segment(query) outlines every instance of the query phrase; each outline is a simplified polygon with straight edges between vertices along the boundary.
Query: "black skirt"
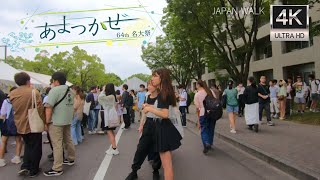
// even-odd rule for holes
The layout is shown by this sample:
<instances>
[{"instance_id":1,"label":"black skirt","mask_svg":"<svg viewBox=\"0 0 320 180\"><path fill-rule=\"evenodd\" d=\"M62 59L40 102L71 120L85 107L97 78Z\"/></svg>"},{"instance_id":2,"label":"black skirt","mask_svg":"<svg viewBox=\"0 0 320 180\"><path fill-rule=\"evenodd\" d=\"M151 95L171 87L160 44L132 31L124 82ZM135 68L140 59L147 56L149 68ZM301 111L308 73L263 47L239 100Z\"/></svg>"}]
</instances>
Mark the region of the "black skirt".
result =
<instances>
[{"instance_id":1,"label":"black skirt","mask_svg":"<svg viewBox=\"0 0 320 180\"><path fill-rule=\"evenodd\" d=\"M173 151L177 149L181 146L181 142L180 142L182 138L179 132L169 119L156 119L155 133L154 136L154 146L155 152L162 152Z\"/></svg>"}]
</instances>

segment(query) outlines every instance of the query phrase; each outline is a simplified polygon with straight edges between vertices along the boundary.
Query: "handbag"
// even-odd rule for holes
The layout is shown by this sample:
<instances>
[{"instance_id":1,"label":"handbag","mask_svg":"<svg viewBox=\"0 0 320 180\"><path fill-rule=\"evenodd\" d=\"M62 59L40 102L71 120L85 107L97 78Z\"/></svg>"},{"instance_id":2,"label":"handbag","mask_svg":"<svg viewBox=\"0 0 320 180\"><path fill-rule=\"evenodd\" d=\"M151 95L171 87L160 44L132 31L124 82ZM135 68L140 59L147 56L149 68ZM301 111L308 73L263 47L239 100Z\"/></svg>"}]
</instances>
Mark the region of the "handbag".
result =
<instances>
[{"instance_id":1,"label":"handbag","mask_svg":"<svg viewBox=\"0 0 320 180\"><path fill-rule=\"evenodd\" d=\"M183 139L184 136L184 130L182 124L181 118L181 114L178 108L177 107L169 106L169 118L172 123L178 131Z\"/></svg>"},{"instance_id":2,"label":"handbag","mask_svg":"<svg viewBox=\"0 0 320 180\"><path fill-rule=\"evenodd\" d=\"M86 102L85 100L84 108L83 109L83 113L87 115L88 117L89 113L91 104L91 100L90 102Z\"/></svg>"},{"instance_id":3,"label":"handbag","mask_svg":"<svg viewBox=\"0 0 320 180\"><path fill-rule=\"evenodd\" d=\"M32 108L30 109L28 109L28 116L29 124L31 131L31 133L42 133L44 130L44 123L38 112L37 105L36 97L36 93L35 90L32 90Z\"/></svg>"},{"instance_id":4,"label":"handbag","mask_svg":"<svg viewBox=\"0 0 320 180\"><path fill-rule=\"evenodd\" d=\"M117 112L115 107L113 107L109 112L108 116L109 116L107 120L108 120L108 127L112 128L115 127L119 127L120 125L120 119Z\"/></svg>"}]
</instances>

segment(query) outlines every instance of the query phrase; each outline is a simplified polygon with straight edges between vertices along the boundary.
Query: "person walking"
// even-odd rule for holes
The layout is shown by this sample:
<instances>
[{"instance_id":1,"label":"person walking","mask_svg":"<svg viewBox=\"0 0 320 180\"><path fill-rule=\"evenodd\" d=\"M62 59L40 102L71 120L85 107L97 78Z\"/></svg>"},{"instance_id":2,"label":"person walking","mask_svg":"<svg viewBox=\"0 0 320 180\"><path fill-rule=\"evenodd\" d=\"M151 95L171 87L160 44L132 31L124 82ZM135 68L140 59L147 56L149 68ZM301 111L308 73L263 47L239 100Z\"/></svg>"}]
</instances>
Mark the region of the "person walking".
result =
<instances>
[{"instance_id":1,"label":"person walking","mask_svg":"<svg viewBox=\"0 0 320 180\"><path fill-rule=\"evenodd\" d=\"M235 120L236 122L236 114L239 110L237 98L237 95L238 91L234 88L233 87L233 83L235 83L231 80L229 80L228 84L228 88L224 90L224 93L222 94L226 95L227 100L226 103L226 110L228 114L230 123L230 132L232 133L236 133Z\"/></svg>"},{"instance_id":2,"label":"person walking","mask_svg":"<svg viewBox=\"0 0 320 180\"><path fill-rule=\"evenodd\" d=\"M72 141L71 136L71 123L73 118L74 110L74 99L75 93L66 84L66 77L64 73L60 72L55 72L52 76L53 84L52 82L53 87L49 93L47 103L45 104L46 110L46 125L48 128L52 143L53 147L53 152L54 158L53 167L49 170L43 173L46 176L59 176L63 174L63 169L62 164L71 166L75 164L75 148ZM66 147L68 157L64 160L63 153L63 147Z\"/></svg>"},{"instance_id":3,"label":"person walking","mask_svg":"<svg viewBox=\"0 0 320 180\"><path fill-rule=\"evenodd\" d=\"M116 142L115 137L114 131L116 128L117 127L112 127L109 125L110 117L111 119L111 114L114 109L115 112L117 108L116 106L117 106L116 94L114 84L110 83L107 84L107 85L103 87L103 89L98 98L99 103L103 106L104 112L104 123L107 134L112 146L105 152L109 155L118 155L119 153ZM116 113L116 115L118 115L117 112Z\"/></svg>"},{"instance_id":4,"label":"person walking","mask_svg":"<svg viewBox=\"0 0 320 180\"><path fill-rule=\"evenodd\" d=\"M33 93L35 94L37 107L38 112L41 118L45 121L44 111L43 107L40 93L36 90L32 89L30 80L30 76L26 72L22 72L15 74L14 79L16 83L19 87L11 92L9 95L10 101L12 105L14 112L14 121L17 129L17 133L21 135L25 143L24 150L23 162L21 166L21 170L17 173L20 175L32 177L36 177L40 172L40 167L39 169L40 162L42 155L42 132L36 133L32 133L30 127L28 116L28 110L33 108L32 103Z\"/></svg>"},{"instance_id":5,"label":"person walking","mask_svg":"<svg viewBox=\"0 0 320 180\"><path fill-rule=\"evenodd\" d=\"M182 120L182 126L185 127L186 127L186 116L187 100L188 96L186 91L184 87L182 86L184 85L181 85L177 88L179 88L179 109L181 114Z\"/></svg>"},{"instance_id":6,"label":"person walking","mask_svg":"<svg viewBox=\"0 0 320 180\"><path fill-rule=\"evenodd\" d=\"M158 102L157 107L146 105L144 107L144 113L151 113L157 116L156 120L155 131L155 152L159 152L162 164L164 171L164 180L174 180L174 174L172 160L172 152L180 147L182 137L179 132L173 124L169 118L169 107L176 107L176 100L174 91L170 75L170 70L163 68L162 69L158 69L153 72L152 79L152 84L161 90L156 101Z\"/></svg>"},{"instance_id":7,"label":"person walking","mask_svg":"<svg viewBox=\"0 0 320 180\"><path fill-rule=\"evenodd\" d=\"M270 108L271 116L276 119L280 117L278 116L279 112L278 99L279 87L277 85L277 80L270 80L269 85L270 85L269 89L270 93Z\"/></svg>"},{"instance_id":8,"label":"person walking","mask_svg":"<svg viewBox=\"0 0 320 180\"><path fill-rule=\"evenodd\" d=\"M130 96L129 95L130 107L130 119L131 123L135 123L135 111L134 107L136 103L136 97L135 92L134 90L130 90L129 94Z\"/></svg>"},{"instance_id":9,"label":"person walking","mask_svg":"<svg viewBox=\"0 0 320 180\"><path fill-rule=\"evenodd\" d=\"M95 109L97 105L97 101L95 101L95 94L97 93L97 89L96 86L92 86L90 89L90 93L88 93L86 97L86 101L87 103L91 102L90 109L88 117L88 134L91 135L96 133L95 130L95 125L97 120L96 117L96 111Z\"/></svg>"},{"instance_id":10,"label":"person walking","mask_svg":"<svg viewBox=\"0 0 320 180\"><path fill-rule=\"evenodd\" d=\"M124 110L123 115L123 117L125 125L124 129L126 130L130 128L131 123L130 118L130 102L129 97L130 99L129 95L130 97L128 90L127 92L128 88L128 85L126 84L125 83L122 87L123 92L122 95L122 101Z\"/></svg>"},{"instance_id":11,"label":"person walking","mask_svg":"<svg viewBox=\"0 0 320 180\"><path fill-rule=\"evenodd\" d=\"M285 111L286 107L286 103L287 91L287 85L285 81L284 80L280 80L279 82L280 90L278 94L278 98L280 109L280 118L278 119L282 120L286 119L285 115L286 109Z\"/></svg>"},{"instance_id":12,"label":"person walking","mask_svg":"<svg viewBox=\"0 0 320 180\"><path fill-rule=\"evenodd\" d=\"M216 98L217 98L217 96L213 91L209 89L205 81L199 80L198 79L196 86L196 87L198 91L195 95L194 100L195 105L197 109L197 111L199 115L199 121L201 133L201 137L204 148L203 151L204 154L207 154L209 150L212 150L213 141L214 137L214 133L216 122L215 120L210 119L210 117L205 115L205 110L204 103L203 103L206 97L209 96Z\"/></svg>"},{"instance_id":13,"label":"person walking","mask_svg":"<svg viewBox=\"0 0 320 180\"><path fill-rule=\"evenodd\" d=\"M14 122L14 111L11 103L9 97L8 97L2 104L0 116L4 119L5 119L4 124L4 125L1 130L2 134L1 141L2 141L0 151L0 167L2 167L6 165L6 163L4 159L3 160L6 149L9 137L15 137L15 141L16 145L15 155L11 161L13 164L17 164L21 163L21 159L20 157L22 148L22 144L21 137L17 132L17 129ZM11 92L17 88L18 87L14 87L10 89L10 93Z\"/></svg>"},{"instance_id":14,"label":"person walking","mask_svg":"<svg viewBox=\"0 0 320 180\"><path fill-rule=\"evenodd\" d=\"M310 74L309 77L310 88L311 94L311 99L312 103L311 101L310 111L313 112L319 112L317 108L318 102L320 98L320 90L319 92L320 85L320 81L315 79L315 75L314 74Z\"/></svg>"},{"instance_id":15,"label":"person walking","mask_svg":"<svg viewBox=\"0 0 320 180\"><path fill-rule=\"evenodd\" d=\"M141 119L142 115L142 106L145 100L146 94L145 86L146 85L142 84L140 85L140 89L138 93L137 94L138 109L139 115L139 119Z\"/></svg>"},{"instance_id":16,"label":"person walking","mask_svg":"<svg viewBox=\"0 0 320 180\"><path fill-rule=\"evenodd\" d=\"M245 87L243 87L243 83L239 83L239 84L236 89L237 89L238 93L237 98L238 99L239 109L238 116L241 117L244 115L244 111L245 105L243 97L243 92L244 94Z\"/></svg>"},{"instance_id":17,"label":"person walking","mask_svg":"<svg viewBox=\"0 0 320 180\"><path fill-rule=\"evenodd\" d=\"M244 92L245 106L245 117L246 123L251 131L254 127L255 132L258 132L259 130L259 115L258 90L257 86L255 82L254 77L249 77L247 82L248 86L246 87Z\"/></svg>"},{"instance_id":18,"label":"person walking","mask_svg":"<svg viewBox=\"0 0 320 180\"><path fill-rule=\"evenodd\" d=\"M85 102L84 99L84 95L82 91L79 86L74 86L73 90L77 93L76 94L74 98L74 114L73 119L71 125L71 134L72 140L74 145L77 145L83 141L83 137L81 133L81 121L83 118L83 111Z\"/></svg>"},{"instance_id":19,"label":"person walking","mask_svg":"<svg viewBox=\"0 0 320 180\"><path fill-rule=\"evenodd\" d=\"M155 153L153 148L155 143L154 140L155 132L155 128L156 124L154 120L156 117L154 114L149 112L150 113L144 114L143 113L143 117L147 117L145 119L141 119L139 128L138 130L141 135L133 161L133 163L131 167L132 168L132 172L127 176L126 180L133 180L138 178L137 173L137 172L141 167L145 159L148 155L152 154L153 158L152 164L153 170L153 180L157 180L160 179L159 170L161 167L161 162L160 158L159 153ZM147 96L145 104L152 106L153 106L157 105L156 101L159 93L157 89L157 87L153 86L151 81L149 81L148 84L149 95Z\"/></svg>"},{"instance_id":20,"label":"person walking","mask_svg":"<svg viewBox=\"0 0 320 180\"><path fill-rule=\"evenodd\" d=\"M266 76L261 76L260 79L260 84L259 82L258 87L259 105L259 121L262 122L263 109L264 111L265 109L267 120L267 125L272 126L274 126L274 124L271 119L270 104L270 91L268 86L266 83Z\"/></svg>"}]
</instances>

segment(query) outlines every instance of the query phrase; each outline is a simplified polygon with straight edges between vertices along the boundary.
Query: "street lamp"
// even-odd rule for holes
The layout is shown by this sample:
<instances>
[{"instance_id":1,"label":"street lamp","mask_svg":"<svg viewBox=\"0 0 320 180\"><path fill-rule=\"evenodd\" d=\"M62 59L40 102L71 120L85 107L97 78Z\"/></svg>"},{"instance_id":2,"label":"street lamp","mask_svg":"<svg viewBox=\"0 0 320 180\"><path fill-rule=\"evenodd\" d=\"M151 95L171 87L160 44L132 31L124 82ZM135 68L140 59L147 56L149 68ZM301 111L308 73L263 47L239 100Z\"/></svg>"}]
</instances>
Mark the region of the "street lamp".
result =
<instances>
[{"instance_id":1,"label":"street lamp","mask_svg":"<svg viewBox=\"0 0 320 180\"><path fill-rule=\"evenodd\" d=\"M4 56L5 54L4 61L6 64L7 54L7 45L0 45L0 47L4 47L5 49L5 53Z\"/></svg>"}]
</instances>

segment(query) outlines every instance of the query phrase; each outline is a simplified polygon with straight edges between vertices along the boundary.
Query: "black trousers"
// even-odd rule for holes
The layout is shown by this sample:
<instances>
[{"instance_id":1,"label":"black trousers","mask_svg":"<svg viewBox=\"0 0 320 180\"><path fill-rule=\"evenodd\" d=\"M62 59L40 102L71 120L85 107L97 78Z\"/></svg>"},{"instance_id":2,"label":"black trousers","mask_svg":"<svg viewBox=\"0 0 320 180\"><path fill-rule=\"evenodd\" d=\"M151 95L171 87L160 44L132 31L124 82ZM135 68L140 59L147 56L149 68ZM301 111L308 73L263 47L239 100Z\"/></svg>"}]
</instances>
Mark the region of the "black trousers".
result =
<instances>
[{"instance_id":1,"label":"black trousers","mask_svg":"<svg viewBox=\"0 0 320 180\"><path fill-rule=\"evenodd\" d=\"M286 113L285 114L287 118L290 116L291 108L291 99L286 99Z\"/></svg>"},{"instance_id":2,"label":"black trousers","mask_svg":"<svg viewBox=\"0 0 320 180\"><path fill-rule=\"evenodd\" d=\"M244 107L245 109L244 96L243 95L239 95L238 104L239 102L239 109L238 114L240 115L244 115Z\"/></svg>"},{"instance_id":3,"label":"black trousers","mask_svg":"<svg viewBox=\"0 0 320 180\"><path fill-rule=\"evenodd\" d=\"M42 133L31 133L27 134L23 134L22 136L25 143L24 155L23 160L23 164L21 165L21 169L28 169L30 172L30 174L34 174L38 172L39 170L39 166L42 155Z\"/></svg>"},{"instance_id":4,"label":"black trousers","mask_svg":"<svg viewBox=\"0 0 320 180\"><path fill-rule=\"evenodd\" d=\"M127 110L127 114L123 114L124 124L125 122L125 128L129 128L131 124L130 117L130 107L127 107L126 110Z\"/></svg>"},{"instance_id":5,"label":"black trousers","mask_svg":"<svg viewBox=\"0 0 320 180\"><path fill-rule=\"evenodd\" d=\"M268 103L259 103L259 120L262 121L263 111L264 110L265 110L268 123L270 120L271 122L271 117L270 106L270 102Z\"/></svg>"},{"instance_id":6,"label":"black trousers","mask_svg":"<svg viewBox=\"0 0 320 180\"><path fill-rule=\"evenodd\" d=\"M182 120L181 118L182 122L182 126L186 126L186 121L187 123L186 118L186 112L187 106L180 106L179 109L181 114Z\"/></svg>"},{"instance_id":7,"label":"black trousers","mask_svg":"<svg viewBox=\"0 0 320 180\"><path fill-rule=\"evenodd\" d=\"M141 167L141 166L145 160L148 155L148 154L153 152L154 138L155 127L155 123L153 120L147 119L144 125L142 135L139 141L139 143L136 150L132 166L132 170L135 172L137 172ZM159 153L154 153L153 162L152 166L155 171L159 170L161 167L161 161Z\"/></svg>"}]
</instances>

